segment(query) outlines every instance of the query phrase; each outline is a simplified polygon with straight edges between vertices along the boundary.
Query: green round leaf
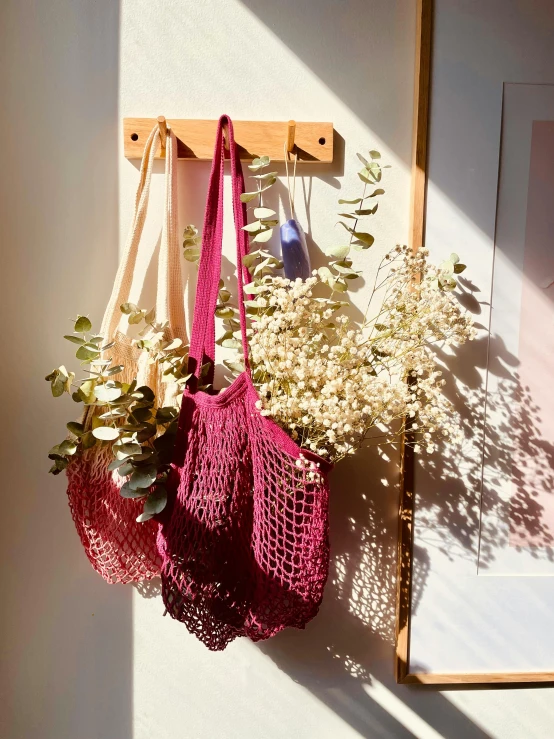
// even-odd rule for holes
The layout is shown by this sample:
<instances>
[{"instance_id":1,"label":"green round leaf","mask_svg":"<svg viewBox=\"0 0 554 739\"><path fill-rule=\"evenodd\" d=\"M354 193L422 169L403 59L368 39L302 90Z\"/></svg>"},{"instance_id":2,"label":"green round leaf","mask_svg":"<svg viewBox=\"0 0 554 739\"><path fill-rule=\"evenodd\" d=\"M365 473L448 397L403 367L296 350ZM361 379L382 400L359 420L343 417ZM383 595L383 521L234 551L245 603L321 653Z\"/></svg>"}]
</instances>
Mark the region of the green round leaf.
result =
<instances>
[{"instance_id":1,"label":"green round leaf","mask_svg":"<svg viewBox=\"0 0 554 739\"><path fill-rule=\"evenodd\" d=\"M73 343L81 345L85 343L85 341L83 338L71 335L65 335L64 338L69 341Z\"/></svg>"},{"instance_id":2,"label":"green round leaf","mask_svg":"<svg viewBox=\"0 0 554 739\"><path fill-rule=\"evenodd\" d=\"M129 481L129 487L134 490L141 488L148 488L153 484L157 477L157 468L153 464L135 469Z\"/></svg>"},{"instance_id":3,"label":"green round leaf","mask_svg":"<svg viewBox=\"0 0 554 739\"><path fill-rule=\"evenodd\" d=\"M166 507L167 501L167 491L162 485L158 485L155 490L148 495L144 505L144 513L155 515L161 512Z\"/></svg>"},{"instance_id":4,"label":"green round leaf","mask_svg":"<svg viewBox=\"0 0 554 739\"><path fill-rule=\"evenodd\" d=\"M126 302L121 305L120 304L120 308L121 312L127 315L137 312L139 310L138 306L133 303Z\"/></svg>"},{"instance_id":5,"label":"green round leaf","mask_svg":"<svg viewBox=\"0 0 554 739\"><path fill-rule=\"evenodd\" d=\"M99 426L92 431L93 436L97 439L104 441L109 441L117 439L119 436L119 429L109 426Z\"/></svg>"},{"instance_id":6,"label":"green round leaf","mask_svg":"<svg viewBox=\"0 0 554 739\"><path fill-rule=\"evenodd\" d=\"M142 512L139 516L137 516L136 520L138 523L142 523L147 521L153 518L155 514L150 514Z\"/></svg>"},{"instance_id":7,"label":"green round leaf","mask_svg":"<svg viewBox=\"0 0 554 739\"><path fill-rule=\"evenodd\" d=\"M77 444L73 441L68 440L64 440L59 446L59 452L62 456L73 455L77 450Z\"/></svg>"},{"instance_id":8,"label":"green round leaf","mask_svg":"<svg viewBox=\"0 0 554 739\"><path fill-rule=\"evenodd\" d=\"M83 316L78 316L77 320L75 321L74 330L77 333L86 333L90 331L92 327L91 321L87 317Z\"/></svg>"},{"instance_id":9,"label":"green round leaf","mask_svg":"<svg viewBox=\"0 0 554 739\"><path fill-rule=\"evenodd\" d=\"M344 259L349 254L350 250L350 245L343 245L341 246L334 246L327 248L326 253L327 255L332 256L338 259Z\"/></svg>"},{"instance_id":10,"label":"green round leaf","mask_svg":"<svg viewBox=\"0 0 554 739\"><path fill-rule=\"evenodd\" d=\"M105 403L110 403L118 399L122 394L122 390L117 387L109 387L105 385L97 385L95 388L95 394L98 401Z\"/></svg>"},{"instance_id":11,"label":"green round leaf","mask_svg":"<svg viewBox=\"0 0 554 739\"><path fill-rule=\"evenodd\" d=\"M190 246L185 247L184 252L184 259L190 262L194 262L198 260L200 256L200 247L196 245Z\"/></svg>"},{"instance_id":12,"label":"green round leaf","mask_svg":"<svg viewBox=\"0 0 554 739\"><path fill-rule=\"evenodd\" d=\"M96 439L91 431L86 432L81 438L81 444L83 449L88 449L93 447L96 443Z\"/></svg>"},{"instance_id":13,"label":"green round leaf","mask_svg":"<svg viewBox=\"0 0 554 739\"><path fill-rule=\"evenodd\" d=\"M84 427L82 423L74 422L68 422L66 425L67 429L76 436L81 437L84 433Z\"/></svg>"},{"instance_id":14,"label":"green round leaf","mask_svg":"<svg viewBox=\"0 0 554 739\"><path fill-rule=\"evenodd\" d=\"M143 490L134 490L130 487L127 481L120 489L120 493L121 497L126 498L133 498L131 499L144 498L148 491Z\"/></svg>"}]
</instances>

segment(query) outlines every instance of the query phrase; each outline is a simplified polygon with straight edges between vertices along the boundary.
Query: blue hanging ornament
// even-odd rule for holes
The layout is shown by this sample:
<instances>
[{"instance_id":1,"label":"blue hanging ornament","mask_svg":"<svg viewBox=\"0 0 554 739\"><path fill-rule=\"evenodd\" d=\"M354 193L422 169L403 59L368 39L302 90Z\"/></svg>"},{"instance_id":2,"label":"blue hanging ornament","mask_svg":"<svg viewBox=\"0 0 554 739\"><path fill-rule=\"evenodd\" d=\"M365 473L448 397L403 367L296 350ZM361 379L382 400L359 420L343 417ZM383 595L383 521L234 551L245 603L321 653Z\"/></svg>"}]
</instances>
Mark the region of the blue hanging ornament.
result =
<instances>
[{"instance_id":1,"label":"blue hanging ornament","mask_svg":"<svg viewBox=\"0 0 554 739\"><path fill-rule=\"evenodd\" d=\"M300 224L293 217L280 226L280 238L285 277L291 280L299 278L305 280L311 275L311 270L309 256L304 232Z\"/></svg>"},{"instance_id":2,"label":"blue hanging ornament","mask_svg":"<svg viewBox=\"0 0 554 739\"><path fill-rule=\"evenodd\" d=\"M285 143L285 157L287 180L291 218L280 227L280 236L282 256L285 277L291 281L300 278L305 281L311 274L311 269L309 255L305 235L301 226L295 218L294 200L295 190L297 154L295 154L292 190L289 179L288 152Z\"/></svg>"}]
</instances>

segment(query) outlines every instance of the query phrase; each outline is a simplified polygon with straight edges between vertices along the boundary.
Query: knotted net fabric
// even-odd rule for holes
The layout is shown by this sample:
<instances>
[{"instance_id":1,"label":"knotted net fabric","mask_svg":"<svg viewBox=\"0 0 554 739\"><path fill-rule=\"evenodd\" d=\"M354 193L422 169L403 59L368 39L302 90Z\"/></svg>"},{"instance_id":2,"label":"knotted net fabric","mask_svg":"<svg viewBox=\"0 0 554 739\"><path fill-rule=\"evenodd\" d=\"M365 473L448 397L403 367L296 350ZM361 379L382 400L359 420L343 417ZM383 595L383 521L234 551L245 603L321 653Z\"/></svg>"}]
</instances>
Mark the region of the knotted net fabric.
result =
<instances>
[{"instance_id":1,"label":"knotted net fabric","mask_svg":"<svg viewBox=\"0 0 554 739\"><path fill-rule=\"evenodd\" d=\"M184 391L170 484L170 503L159 528L158 543L162 558L162 594L167 611L212 650L220 650L239 635L256 640L266 639L289 626L301 628L319 611L329 567L328 517L328 474L332 465L302 449L279 427L256 408L258 397L249 370L243 285L250 280L241 260L249 248L243 226L246 221L245 207L239 199L245 187L230 120L226 115L220 119L209 187L190 350L191 370L198 378L201 366L209 361L212 381L215 349L214 313L220 276L223 220L223 176L224 170L223 125L228 128L237 248L238 298L245 370L230 386L216 395L197 390L193 383Z\"/></svg>"},{"instance_id":2,"label":"knotted net fabric","mask_svg":"<svg viewBox=\"0 0 554 739\"><path fill-rule=\"evenodd\" d=\"M72 460L67 468L69 505L76 528L91 565L109 583L139 582L159 576L161 560L156 544L158 524L155 519L140 524L135 520L142 510L143 502L120 497L120 489L124 481L117 471L111 472L106 468L114 458L111 442L98 443ZM129 300L134 282L144 278L149 261L140 243L147 211L153 163L160 139L157 126L149 136L143 155L133 223L102 324L102 336L114 338L115 345L108 353L115 365L121 364L125 369L116 379L129 383L136 377L138 386L147 385L156 393L157 406L176 404L176 384L163 382L157 364L149 364L147 356L136 349L125 332L125 319L118 306ZM180 255L177 236L176 137L169 129L167 140L164 219L159 255L156 306L156 320L161 323L168 323L165 339L186 338ZM87 430L91 427L92 417L106 409L88 406L82 420Z\"/></svg>"}]
</instances>

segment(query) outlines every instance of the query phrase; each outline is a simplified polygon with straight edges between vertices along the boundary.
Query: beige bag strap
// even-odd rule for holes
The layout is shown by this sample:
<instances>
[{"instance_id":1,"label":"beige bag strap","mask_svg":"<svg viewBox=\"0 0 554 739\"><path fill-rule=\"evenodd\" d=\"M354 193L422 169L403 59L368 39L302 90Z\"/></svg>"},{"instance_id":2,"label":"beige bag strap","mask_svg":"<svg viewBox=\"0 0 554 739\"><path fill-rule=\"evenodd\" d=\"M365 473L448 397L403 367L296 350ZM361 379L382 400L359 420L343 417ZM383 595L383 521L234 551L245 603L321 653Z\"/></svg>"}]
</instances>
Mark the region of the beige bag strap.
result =
<instances>
[{"instance_id":1,"label":"beige bag strap","mask_svg":"<svg viewBox=\"0 0 554 739\"><path fill-rule=\"evenodd\" d=\"M165 215L163 224L159 258L156 312L156 320L161 323L170 321L170 332L184 340L186 337L180 254L177 236L176 139L174 133L169 128L166 142L165 201ZM128 300L134 283L140 277L143 281L148 267L148 255L139 248L147 213L154 157L161 143L159 129L157 125L152 131L146 143L141 164L139 183L135 200L135 211L132 225L116 276L111 296L103 318L101 334L108 340L113 339L116 330L126 331L127 317L120 312L120 305Z\"/></svg>"},{"instance_id":2,"label":"beige bag strap","mask_svg":"<svg viewBox=\"0 0 554 739\"><path fill-rule=\"evenodd\" d=\"M177 137L168 125L166 144L166 172L165 213L159 254L157 295L156 306L156 320L160 323L168 322L171 338L180 338L186 342L186 330L184 306L184 295L181 268L181 256L177 230L178 222L177 183Z\"/></svg>"}]
</instances>

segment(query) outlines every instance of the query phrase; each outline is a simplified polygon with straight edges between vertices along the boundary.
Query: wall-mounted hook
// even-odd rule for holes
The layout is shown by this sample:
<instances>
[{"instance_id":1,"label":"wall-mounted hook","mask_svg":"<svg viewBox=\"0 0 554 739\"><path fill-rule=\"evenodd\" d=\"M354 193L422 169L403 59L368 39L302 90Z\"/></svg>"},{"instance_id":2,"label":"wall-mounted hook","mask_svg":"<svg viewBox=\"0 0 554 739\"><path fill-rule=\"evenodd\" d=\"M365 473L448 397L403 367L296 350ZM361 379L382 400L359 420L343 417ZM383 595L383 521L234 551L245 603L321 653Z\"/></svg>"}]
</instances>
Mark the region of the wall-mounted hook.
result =
<instances>
[{"instance_id":1,"label":"wall-mounted hook","mask_svg":"<svg viewBox=\"0 0 554 739\"><path fill-rule=\"evenodd\" d=\"M229 136L228 127L225 123L222 128L224 145L225 150L229 151Z\"/></svg>"},{"instance_id":2,"label":"wall-mounted hook","mask_svg":"<svg viewBox=\"0 0 554 739\"><path fill-rule=\"evenodd\" d=\"M157 120L159 128L161 141L161 150L164 151L166 147L167 129L167 124L166 120L164 116L158 116Z\"/></svg>"},{"instance_id":3,"label":"wall-mounted hook","mask_svg":"<svg viewBox=\"0 0 554 739\"><path fill-rule=\"evenodd\" d=\"M288 124L287 137L286 150L288 154L293 153L295 145L295 140L296 122L293 120L289 120Z\"/></svg>"}]
</instances>

